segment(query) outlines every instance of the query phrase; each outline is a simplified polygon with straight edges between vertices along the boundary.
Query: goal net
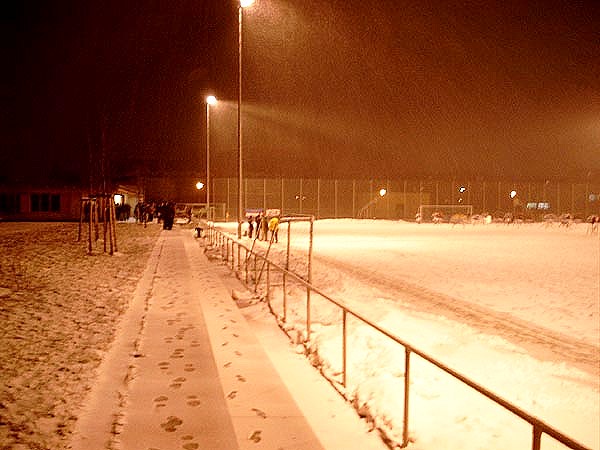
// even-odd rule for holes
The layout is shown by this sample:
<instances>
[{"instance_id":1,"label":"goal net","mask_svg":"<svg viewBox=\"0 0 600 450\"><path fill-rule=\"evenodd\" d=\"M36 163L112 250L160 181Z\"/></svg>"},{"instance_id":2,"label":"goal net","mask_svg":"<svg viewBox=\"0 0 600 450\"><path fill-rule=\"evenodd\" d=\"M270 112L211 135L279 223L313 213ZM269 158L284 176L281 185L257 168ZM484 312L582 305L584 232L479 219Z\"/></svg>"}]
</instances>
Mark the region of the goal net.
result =
<instances>
[{"instance_id":1,"label":"goal net","mask_svg":"<svg viewBox=\"0 0 600 450\"><path fill-rule=\"evenodd\" d=\"M417 213L416 220L419 222L449 222L453 216L462 215L468 218L473 215L473 205L458 204L454 205L420 205Z\"/></svg>"}]
</instances>

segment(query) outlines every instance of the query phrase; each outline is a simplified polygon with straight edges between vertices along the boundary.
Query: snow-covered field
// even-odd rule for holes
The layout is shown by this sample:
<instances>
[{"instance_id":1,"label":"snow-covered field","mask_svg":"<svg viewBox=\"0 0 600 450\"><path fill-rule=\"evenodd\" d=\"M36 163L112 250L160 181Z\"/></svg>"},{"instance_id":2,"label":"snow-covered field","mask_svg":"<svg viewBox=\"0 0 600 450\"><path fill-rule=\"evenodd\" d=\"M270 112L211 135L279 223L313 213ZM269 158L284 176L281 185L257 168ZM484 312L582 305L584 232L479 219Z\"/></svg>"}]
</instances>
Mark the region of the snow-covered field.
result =
<instances>
[{"instance_id":1,"label":"snow-covered field","mask_svg":"<svg viewBox=\"0 0 600 450\"><path fill-rule=\"evenodd\" d=\"M530 225L522 227L423 225L386 221L323 220L315 223L313 283L425 352L595 450L600 449L599 327L600 281L600 241L598 235L587 234L585 224L567 229ZM93 257L87 256L84 242L76 242L77 224L0 223L0 439L3 449L65 449L78 409L94 380L95 370L114 336L116 324L140 278L161 227L118 223L119 251L111 258L98 247ZM414 355L411 361L410 448L426 450L530 448L531 430L524 422L465 387ZM351 319L349 332L348 396L354 400L361 414L371 416L376 426L400 441L404 378L404 350ZM312 349L324 373L339 385L341 362L341 313L313 294ZM293 224L292 267L301 272L306 270L307 224ZM288 327L304 330L304 289L290 285ZM279 242L271 254L282 261L286 246L286 225L282 225ZM282 288L273 288L272 308L281 312ZM544 437L541 449L564 448ZM218 224L233 232L235 224Z\"/></svg>"},{"instance_id":2,"label":"snow-covered field","mask_svg":"<svg viewBox=\"0 0 600 450\"><path fill-rule=\"evenodd\" d=\"M95 380L95 371L114 336L117 322L128 304L160 231L158 226L145 227L128 224L117 224L119 251L112 257L104 254L101 242L92 256L86 256L86 242L77 242L78 223L0 223L0 449L65 449L77 417L76 412Z\"/></svg>"},{"instance_id":3,"label":"snow-covered field","mask_svg":"<svg viewBox=\"0 0 600 450\"><path fill-rule=\"evenodd\" d=\"M459 226L347 219L314 222L313 283L329 294L419 349L589 447L600 449L600 240L584 223L568 228L536 224ZM411 362L410 431L411 447L426 450L531 448L531 426L414 355ZM353 400L361 413L372 417L376 425L396 441L401 442L404 371L404 351L401 346L352 320L349 333L349 360L347 397ZM341 379L341 313L313 294L311 352L324 373L337 384ZM308 244L308 224L293 223L291 268L305 275ZM297 286L288 288L287 329L305 329L305 292ZM283 263L288 225L282 224L278 242L269 253ZM272 309L282 314L282 288L273 289ZM565 448L548 437L542 438L542 449ZM233 232L232 224L217 224L225 230Z\"/></svg>"}]
</instances>

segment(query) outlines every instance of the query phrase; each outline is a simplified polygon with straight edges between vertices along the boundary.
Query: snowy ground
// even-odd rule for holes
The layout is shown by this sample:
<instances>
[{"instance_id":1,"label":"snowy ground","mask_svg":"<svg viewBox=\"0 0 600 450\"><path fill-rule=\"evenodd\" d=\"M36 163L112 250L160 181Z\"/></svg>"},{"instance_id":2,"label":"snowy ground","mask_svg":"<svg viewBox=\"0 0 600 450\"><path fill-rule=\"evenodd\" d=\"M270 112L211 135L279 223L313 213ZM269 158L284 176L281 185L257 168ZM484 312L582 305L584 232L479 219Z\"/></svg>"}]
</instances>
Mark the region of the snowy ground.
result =
<instances>
[{"instance_id":1,"label":"snowy ground","mask_svg":"<svg viewBox=\"0 0 600 450\"><path fill-rule=\"evenodd\" d=\"M0 223L0 449L65 449L76 418L77 410L94 381L95 371L114 336L117 322L126 307L142 273L160 230L158 226L143 227L133 224L117 224L119 251L112 257L105 254L101 242L95 249L93 256L87 256L85 242L77 242L77 223Z\"/></svg>"},{"instance_id":2,"label":"snowy ground","mask_svg":"<svg viewBox=\"0 0 600 450\"><path fill-rule=\"evenodd\" d=\"M399 222L338 220L315 222L313 278L316 285L375 320L407 341L594 449L600 449L599 327L600 279L600 243L598 235L587 235L585 226L546 229L540 225L516 227L458 227L408 224ZM9 449L60 449L66 446L80 405L94 381L95 370L114 336L116 325L141 275L161 227L118 224L121 246L114 258L97 249L92 257L86 255L84 242L76 242L77 224L0 223L0 444ZM411 369L410 448L428 450L530 448L531 430L523 422L415 357ZM364 415L371 415L377 426L399 440L403 398L404 354L402 348L351 321L348 392ZM339 384L341 362L340 312L313 296L313 348L319 352L322 370ZM294 223L292 267L306 271L307 226ZM304 290L291 285L288 316L290 327L303 328ZM286 241L285 224L272 254L282 259ZM281 310L281 288L273 289L273 308ZM544 438L542 449L563 448Z\"/></svg>"},{"instance_id":3,"label":"snowy ground","mask_svg":"<svg viewBox=\"0 0 600 450\"><path fill-rule=\"evenodd\" d=\"M496 225L463 226L416 224L387 221L325 220L314 223L313 282L334 298L342 301L409 343L589 447L600 449L600 241L597 234L590 234L585 224L564 228L532 224L517 226ZM531 448L531 428L524 422L417 357L413 357L411 371L410 426L411 447L425 450ZM348 397L353 398L362 413L373 417L376 425L397 441L401 441L404 370L404 348L355 322L350 325ZM339 311L313 295L311 312L313 322L312 349L318 352L318 365L337 384L341 379L341 332ZM306 274L308 225L293 223L291 268ZM288 329L305 329L305 291L296 286L288 289ZM279 242L271 250L271 255L283 263L285 254L287 225L282 224ZM282 293L279 287L272 292L274 310L282 314ZM550 438L543 437L542 449L565 448ZM218 223L219 227L232 232L236 226Z\"/></svg>"}]
</instances>

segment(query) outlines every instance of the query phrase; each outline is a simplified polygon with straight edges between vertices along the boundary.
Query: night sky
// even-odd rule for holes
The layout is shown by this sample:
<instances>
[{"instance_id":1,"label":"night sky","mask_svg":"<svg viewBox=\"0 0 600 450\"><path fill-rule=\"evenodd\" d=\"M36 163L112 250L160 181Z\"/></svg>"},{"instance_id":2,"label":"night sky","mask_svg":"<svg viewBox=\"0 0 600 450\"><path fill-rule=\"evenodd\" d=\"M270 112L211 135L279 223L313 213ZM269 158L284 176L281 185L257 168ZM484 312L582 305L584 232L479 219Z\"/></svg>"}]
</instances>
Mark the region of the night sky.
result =
<instances>
[{"instance_id":1,"label":"night sky","mask_svg":"<svg viewBox=\"0 0 600 450\"><path fill-rule=\"evenodd\" d=\"M244 168L246 176L363 177L460 177L506 179L584 179L600 177L600 1L548 1L313 0L259 0L244 12L243 93ZM87 179L90 166L97 175L104 154L105 171L111 178L140 175L184 176L205 174L205 95L212 92L222 101L211 109L212 176L237 176L237 3L231 0L209 1L196 0L142 1L89 0L31 1L4 2L2 9L3 72L2 77L3 120L0 182L8 183L33 177L70 182Z\"/></svg>"}]
</instances>

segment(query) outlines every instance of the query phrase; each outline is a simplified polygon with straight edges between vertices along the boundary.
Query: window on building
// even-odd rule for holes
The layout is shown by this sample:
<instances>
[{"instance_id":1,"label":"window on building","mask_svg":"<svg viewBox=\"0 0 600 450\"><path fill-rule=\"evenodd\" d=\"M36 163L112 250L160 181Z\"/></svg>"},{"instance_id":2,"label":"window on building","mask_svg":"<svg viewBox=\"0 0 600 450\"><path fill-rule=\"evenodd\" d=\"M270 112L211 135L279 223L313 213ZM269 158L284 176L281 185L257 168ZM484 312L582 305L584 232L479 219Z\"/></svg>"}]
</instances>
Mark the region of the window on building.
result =
<instances>
[{"instance_id":1,"label":"window on building","mask_svg":"<svg viewBox=\"0 0 600 450\"><path fill-rule=\"evenodd\" d=\"M36 193L30 195L31 209L32 212L60 212L60 195L58 194L41 193L41 194Z\"/></svg>"},{"instance_id":2,"label":"window on building","mask_svg":"<svg viewBox=\"0 0 600 450\"><path fill-rule=\"evenodd\" d=\"M30 199L31 206L31 210L32 212L36 212L40 211L40 195L38 194L31 194Z\"/></svg>"},{"instance_id":3,"label":"window on building","mask_svg":"<svg viewBox=\"0 0 600 450\"><path fill-rule=\"evenodd\" d=\"M50 202L49 194L41 194L40 197L40 210L43 211L48 211L50 210L49 206Z\"/></svg>"},{"instance_id":4,"label":"window on building","mask_svg":"<svg viewBox=\"0 0 600 450\"><path fill-rule=\"evenodd\" d=\"M54 195L51 195L51 199L50 208L52 212L60 212L60 195L56 194L52 194Z\"/></svg>"},{"instance_id":5,"label":"window on building","mask_svg":"<svg viewBox=\"0 0 600 450\"><path fill-rule=\"evenodd\" d=\"M9 193L0 193L0 213L16 213L20 212L20 198L19 194Z\"/></svg>"}]
</instances>

